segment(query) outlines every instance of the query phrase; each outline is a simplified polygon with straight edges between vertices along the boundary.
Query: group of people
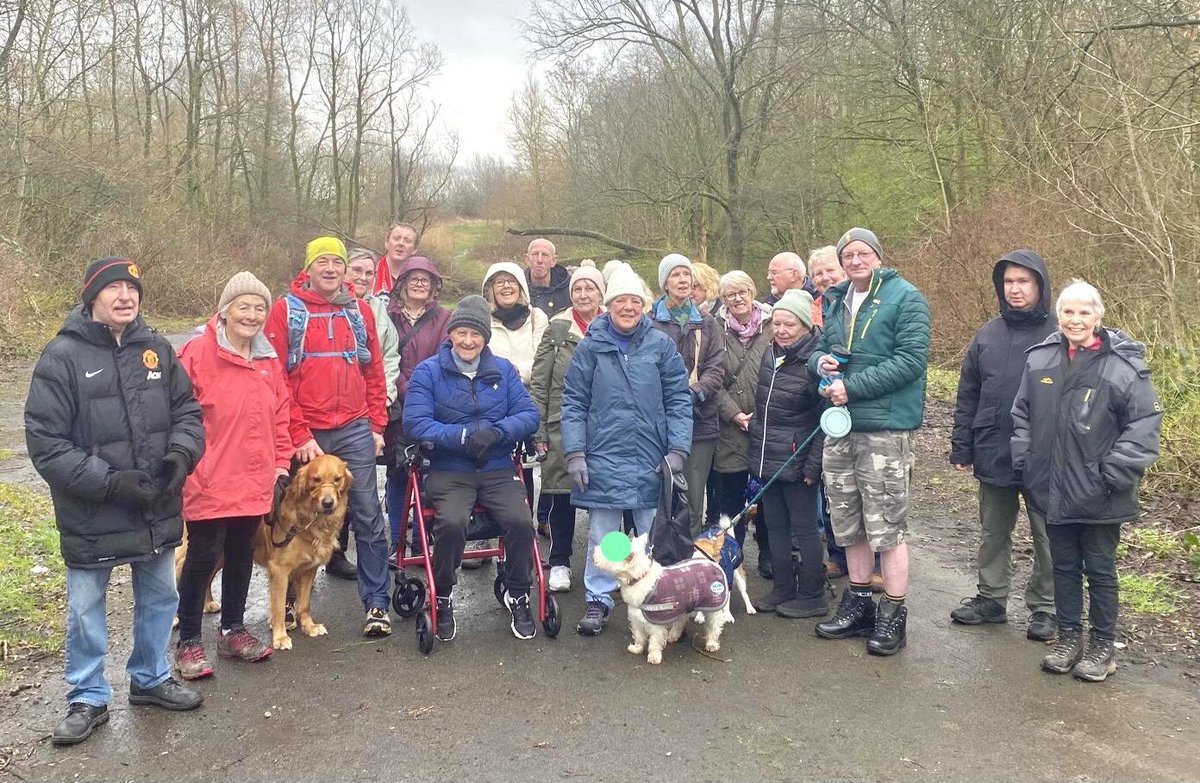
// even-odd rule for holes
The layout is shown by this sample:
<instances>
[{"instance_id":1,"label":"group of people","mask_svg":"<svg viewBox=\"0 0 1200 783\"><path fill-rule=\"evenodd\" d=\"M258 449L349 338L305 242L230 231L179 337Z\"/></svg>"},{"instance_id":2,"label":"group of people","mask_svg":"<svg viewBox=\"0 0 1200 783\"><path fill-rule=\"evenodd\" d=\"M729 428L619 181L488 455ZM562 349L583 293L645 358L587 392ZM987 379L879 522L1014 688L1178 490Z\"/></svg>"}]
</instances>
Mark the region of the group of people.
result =
<instances>
[{"instance_id":1,"label":"group of people","mask_svg":"<svg viewBox=\"0 0 1200 783\"><path fill-rule=\"evenodd\" d=\"M930 308L917 288L889 266L875 233L855 227L808 258L781 252L766 267L771 293L760 299L753 278L742 269L723 273L672 252L657 265L657 297L625 261L565 269L549 239L533 239L521 265L503 261L488 268L480 293L464 297L452 311L438 303L443 281L434 261L417 254L420 234L409 224L390 226L380 259L325 236L309 242L301 268L281 298L247 271L230 278L208 323L177 352L141 320L142 272L128 258L100 258L88 267L77 306L37 363L26 407L28 454L51 488L67 571L67 714L51 735L55 745L82 742L107 718L105 591L114 565L133 566L134 642L128 665L131 702L184 711L201 705L201 693L174 678L168 656L173 616L180 618L173 663L184 681L213 675L199 622L207 581L219 562L223 570L217 655L254 663L274 652L243 625L255 538L293 464L327 453L343 458L353 476L346 527L354 536L354 562L340 552L328 573L357 580L367 638L389 635L388 567L410 543L398 540L407 475L399 454L408 443L433 443L422 497L431 509L438 639L456 638L454 598L472 507L482 503L507 538L503 596L517 639L537 634L530 598L535 521L550 538L548 590L569 591L577 511L586 510L589 553L611 531L646 532L653 523L664 470L686 477L693 532L741 509L765 482L756 527L760 570L773 584L754 606L785 618L823 618L814 629L820 639L864 638L868 653L892 656L907 644L908 524L916 432L922 422L930 335ZM1001 313L977 332L963 362L950 461L980 480L979 591L951 613L955 623L1005 623L1011 571L1011 536L1023 495L1035 540L1035 574L1027 591L1030 639L1058 641L1042 668L1100 681L1114 670L1119 524L1137 517L1137 481L1155 457L1161 413L1138 342L1100 322L1105 308L1095 287L1073 280L1050 309L1050 279L1039 255L1024 249L1001 257L992 272ZM584 557L581 635L601 634L613 608L614 580ZM512 453L526 441L542 461L540 500ZM830 406L845 408L852 424L842 437L826 437L819 421ZM850 577L833 615L825 597L827 567ZM172 556L186 525L189 545L177 591ZM1082 581L1087 574L1091 639L1082 634ZM377 460L387 466L383 504L375 481Z\"/></svg>"}]
</instances>

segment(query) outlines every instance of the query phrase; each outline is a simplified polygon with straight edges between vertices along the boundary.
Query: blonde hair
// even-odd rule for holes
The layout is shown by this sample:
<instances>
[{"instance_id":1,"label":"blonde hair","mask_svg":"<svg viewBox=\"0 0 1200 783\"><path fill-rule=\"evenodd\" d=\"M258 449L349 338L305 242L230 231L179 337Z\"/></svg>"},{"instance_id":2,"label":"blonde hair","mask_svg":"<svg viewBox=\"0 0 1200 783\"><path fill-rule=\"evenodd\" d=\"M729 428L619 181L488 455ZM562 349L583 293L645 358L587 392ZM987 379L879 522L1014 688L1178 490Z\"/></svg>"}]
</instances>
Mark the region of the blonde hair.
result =
<instances>
[{"instance_id":1,"label":"blonde hair","mask_svg":"<svg viewBox=\"0 0 1200 783\"><path fill-rule=\"evenodd\" d=\"M806 264L810 271L812 267L817 261L827 260L831 261L837 266L839 262L835 246L830 245L811 250Z\"/></svg>"},{"instance_id":2,"label":"blonde hair","mask_svg":"<svg viewBox=\"0 0 1200 783\"><path fill-rule=\"evenodd\" d=\"M1064 306L1067 302L1074 301L1082 302L1091 306L1097 317L1097 327L1102 320L1105 310L1099 291L1091 284L1079 279L1071 279L1062 290L1057 298L1055 308L1056 316L1060 315Z\"/></svg>"},{"instance_id":3,"label":"blonde hair","mask_svg":"<svg viewBox=\"0 0 1200 783\"><path fill-rule=\"evenodd\" d=\"M719 283L718 289L721 296L732 290L740 290L745 289L749 290L752 299L757 299L757 288L752 278L745 272L741 270L733 270L721 276Z\"/></svg>"},{"instance_id":4,"label":"blonde hair","mask_svg":"<svg viewBox=\"0 0 1200 783\"><path fill-rule=\"evenodd\" d=\"M713 299L718 296L719 282L719 275L716 269L706 263L700 262L693 262L691 266L693 277L695 284L704 290L705 294L705 299Z\"/></svg>"}]
</instances>

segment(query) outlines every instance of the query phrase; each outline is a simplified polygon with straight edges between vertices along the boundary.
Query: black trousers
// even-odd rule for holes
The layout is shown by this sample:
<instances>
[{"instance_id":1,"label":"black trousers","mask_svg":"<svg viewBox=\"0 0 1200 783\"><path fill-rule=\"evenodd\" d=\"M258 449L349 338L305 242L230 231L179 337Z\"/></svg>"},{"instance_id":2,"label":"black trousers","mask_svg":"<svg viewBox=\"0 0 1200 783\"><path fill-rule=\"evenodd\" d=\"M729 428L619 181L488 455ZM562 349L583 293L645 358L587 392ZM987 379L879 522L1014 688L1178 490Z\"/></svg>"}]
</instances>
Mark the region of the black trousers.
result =
<instances>
[{"instance_id":1,"label":"black trousers","mask_svg":"<svg viewBox=\"0 0 1200 783\"><path fill-rule=\"evenodd\" d=\"M252 572L254 544L261 516L187 521L188 547L178 586L179 600L178 612L180 641L200 640L204 598L209 579L220 557L224 557L221 581L221 626L226 630L243 623L247 594Z\"/></svg>"},{"instance_id":2,"label":"black trousers","mask_svg":"<svg viewBox=\"0 0 1200 783\"><path fill-rule=\"evenodd\" d=\"M801 481L779 481L769 487L763 497L766 515L767 534L770 542L774 574L772 596L780 602L795 597L807 599L822 597L825 581L821 542L817 524L817 487ZM795 565L792 555L793 546L797 551L801 562Z\"/></svg>"},{"instance_id":3,"label":"black trousers","mask_svg":"<svg viewBox=\"0 0 1200 783\"><path fill-rule=\"evenodd\" d=\"M425 479L425 496L435 512L433 524L434 543L432 555L435 587L439 596L448 596L457 581L457 570L461 564L466 540L466 531L472 509L477 502L488 510L491 517L500 527L505 540L506 552L505 576L509 592L515 596L527 593L531 584L532 554L534 528L522 478L509 469L482 473L433 471Z\"/></svg>"},{"instance_id":4,"label":"black trousers","mask_svg":"<svg viewBox=\"0 0 1200 783\"><path fill-rule=\"evenodd\" d=\"M551 545L548 561L551 566L569 566L573 550L572 544L575 530L576 508L570 503L570 493L550 493L542 492L540 501L545 501L548 507L548 519L550 527Z\"/></svg>"},{"instance_id":5,"label":"black trousers","mask_svg":"<svg viewBox=\"0 0 1200 783\"><path fill-rule=\"evenodd\" d=\"M708 499L706 514L706 526L712 527L717 524L721 515L733 517L745 507L747 482L749 475L747 471L723 473L711 471L707 486ZM762 506L760 501L754 532L754 538L760 554L760 560L770 560L770 549ZM735 525L734 533L739 545L744 545L747 529L747 522L745 517Z\"/></svg>"},{"instance_id":6,"label":"black trousers","mask_svg":"<svg viewBox=\"0 0 1200 783\"><path fill-rule=\"evenodd\" d=\"M1059 628L1065 630L1082 630L1082 591L1083 575L1087 575L1089 598L1089 622L1096 639L1107 641L1115 640L1119 601L1115 556L1120 537L1120 524L1046 524L1053 564L1054 584L1054 600Z\"/></svg>"}]
</instances>

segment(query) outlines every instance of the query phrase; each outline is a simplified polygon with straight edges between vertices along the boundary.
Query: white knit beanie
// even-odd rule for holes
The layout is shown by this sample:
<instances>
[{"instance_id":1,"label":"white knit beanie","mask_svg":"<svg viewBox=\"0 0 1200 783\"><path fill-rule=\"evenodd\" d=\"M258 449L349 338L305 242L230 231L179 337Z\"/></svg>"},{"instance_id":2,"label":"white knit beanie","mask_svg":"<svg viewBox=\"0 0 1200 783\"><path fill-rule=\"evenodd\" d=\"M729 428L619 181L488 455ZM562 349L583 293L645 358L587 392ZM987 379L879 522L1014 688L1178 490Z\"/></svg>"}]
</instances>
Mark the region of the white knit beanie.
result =
<instances>
[{"instance_id":1,"label":"white knit beanie","mask_svg":"<svg viewBox=\"0 0 1200 783\"><path fill-rule=\"evenodd\" d=\"M632 268L628 266L615 268L605 289L604 304L609 305L616 297L624 295L635 295L642 299L644 307L647 301L645 284Z\"/></svg>"}]
</instances>

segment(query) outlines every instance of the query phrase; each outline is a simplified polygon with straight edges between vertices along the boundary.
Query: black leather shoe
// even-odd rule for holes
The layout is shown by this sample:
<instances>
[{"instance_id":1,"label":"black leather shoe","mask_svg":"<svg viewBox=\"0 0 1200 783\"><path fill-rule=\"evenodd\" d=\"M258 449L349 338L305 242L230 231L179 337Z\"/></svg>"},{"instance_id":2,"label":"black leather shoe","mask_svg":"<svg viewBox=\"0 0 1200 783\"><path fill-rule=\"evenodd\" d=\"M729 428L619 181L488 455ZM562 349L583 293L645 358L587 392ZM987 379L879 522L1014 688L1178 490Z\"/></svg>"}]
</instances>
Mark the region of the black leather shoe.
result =
<instances>
[{"instance_id":1,"label":"black leather shoe","mask_svg":"<svg viewBox=\"0 0 1200 783\"><path fill-rule=\"evenodd\" d=\"M80 743L87 739L96 727L108 721L109 715L106 705L94 706L77 702L69 705L67 715L55 726L51 738L52 744L58 746L68 746Z\"/></svg>"},{"instance_id":2,"label":"black leather shoe","mask_svg":"<svg viewBox=\"0 0 1200 783\"><path fill-rule=\"evenodd\" d=\"M1027 629L1027 639L1040 642L1044 642L1054 638L1058 632L1056 616L1050 613L1040 611L1032 613Z\"/></svg>"},{"instance_id":3,"label":"black leather shoe","mask_svg":"<svg viewBox=\"0 0 1200 783\"><path fill-rule=\"evenodd\" d=\"M151 688L146 689L130 684L129 703L136 705L151 705L174 711L186 711L198 708L203 702L203 696L198 691L186 686L171 677Z\"/></svg>"},{"instance_id":4,"label":"black leather shoe","mask_svg":"<svg viewBox=\"0 0 1200 783\"><path fill-rule=\"evenodd\" d=\"M842 639L858 636L870 636L875 629L876 617L876 608L871 596L859 596L846 587L837 611L832 619L816 624L815 629L816 636L827 639Z\"/></svg>"},{"instance_id":5,"label":"black leather shoe","mask_svg":"<svg viewBox=\"0 0 1200 783\"><path fill-rule=\"evenodd\" d=\"M340 551L335 551L326 567L326 571L329 575L346 580L357 580L357 567L349 561L344 553Z\"/></svg>"},{"instance_id":6,"label":"black leather shoe","mask_svg":"<svg viewBox=\"0 0 1200 783\"><path fill-rule=\"evenodd\" d=\"M765 580L773 580L773 563L768 559L764 559L760 558L757 567L758 574Z\"/></svg>"},{"instance_id":7,"label":"black leather shoe","mask_svg":"<svg viewBox=\"0 0 1200 783\"><path fill-rule=\"evenodd\" d=\"M778 616L790 619L800 619L826 616L829 612L829 606L823 595L815 598L795 598L778 604L775 609Z\"/></svg>"},{"instance_id":8,"label":"black leather shoe","mask_svg":"<svg viewBox=\"0 0 1200 783\"><path fill-rule=\"evenodd\" d=\"M874 631L866 643L867 653L886 656L893 655L906 646L906 629L907 609L905 605L896 603L884 597L880 602L877 611Z\"/></svg>"}]
</instances>

